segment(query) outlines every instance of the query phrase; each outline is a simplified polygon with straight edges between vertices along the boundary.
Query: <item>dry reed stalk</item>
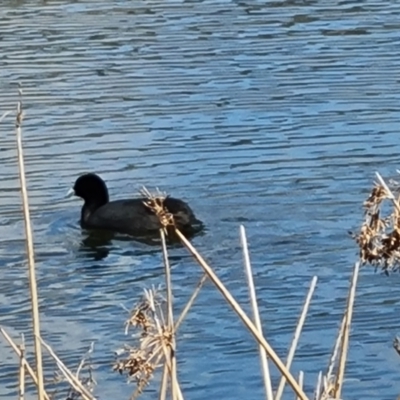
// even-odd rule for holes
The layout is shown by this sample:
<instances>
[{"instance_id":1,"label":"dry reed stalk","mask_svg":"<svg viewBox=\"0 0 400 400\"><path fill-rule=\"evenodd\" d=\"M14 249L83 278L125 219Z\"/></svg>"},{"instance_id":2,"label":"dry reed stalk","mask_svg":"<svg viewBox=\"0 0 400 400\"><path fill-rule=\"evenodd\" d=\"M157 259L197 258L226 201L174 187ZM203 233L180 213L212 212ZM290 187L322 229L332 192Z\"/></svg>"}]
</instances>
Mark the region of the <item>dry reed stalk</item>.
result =
<instances>
[{"instance_id":1,"label":"dry reed stalk","mask_svg":"<svg viewBox=\"0 0 400 400\"><path fill-rule=\"evenodd\" d=\"M168 370L166 365L164 365L160 388L159 395L159 400L166 400L166 397L168 385Z\"/></svg>"},{"instance_id":2,"label":"dry reed stalk","mask_svg":"<svg viewBox=\"0 0 400 400\"><path fill-rule=\"evenodd\" d=\"M260 334L263 335L263 332L259 312L256 293L254 283L252 270L249 253L247 240L246 233L244 226L240 224L240 233L245 269L247 277L251 303L253 314L254 322ZM266 393L266 398L269 400L273 400L274 397L272 388L270 375L266 352L264 348L259 344L260 358L261 364L264 380L264 385Z\"/></svg>"},{"instance_id":3,"label":"dry reed stalk","mask_svg":"<svg viewBox=\"0 0 400 400\"><path fill-rule=\"evenodd\" d=\"M308 311L313 294L318 280L317 276L314 276L312 280L303 308L302 312L297 325L291 345L286 363L286 367L289 371L291 366L297 346ZM280 381L276 395L274 400L280 400L283 393L286 380L284 376L282 376Z\"/></svg>"},{"instance_id":4,"label":"dry reed stalk","mask_svg":"<svg viewBox=\"0 0 400 400\"><path fill-rule=\"evenodd\" d=\"M358 277L359 273L360 263L359 261L355 263L352 277L351 282L345 315L346 315L346 320L343 335L340 358L339 359L339 364L337 376L335 384L335 398L340 400L343 383L348 350L350 329L352 318L355 296Z\"/></svg>"},{"instance_id":5,"label":"dry reed stalk","mask_svg":"<svg viewBox=\"0 0 400 400\"><path fill-rule=\"evenodd\" d=\"M173 350L170 343L166 344L164 340L163 340L161 344L163 352L164 352L165 364L166 365L170 375L171 379L171 388L173 391L173 395L175 394L176 398L173 400L183 400L183 396L181 392L179 384L177 380L178 379L172 379L173 373L173 365L172 367L173 358L171 354L171 349L173 353ZM165 332L163 332L163 328L161 324L157 324L158 326L160 336L161 335L165 335ZM167 333L170 335L170 332Z\"/></svg>"},{"instance_id":6,"label":"dry reed stalk","mask_svg":"<svg viewBox=\"0 0 400 400\"><path fill-rule=\"evenodd\" d=\"M20 359L22 355L20 350L17 345L4 329L0 327L0 331L6 340ZM27 371L31 377L36 386L38 386L38 379L36 374L31 367L26 359L24 357L24 363ZM44 396L45 400L50 400L50 397L46 394L48 393L44 392Z\"/></svg>"},{"instance_id":7,"label":"dry reed stalk","mask_svg":"<svg viewBox=\"0 0 400 400\"><path fill-rule=\"evenodd\" d=\"M78 366L76 374L75 373L77 379L78 378L79 380L79 375L81 371L84 366L87 359L90 358L94 350L94 342L91 342L89 349L82 358ZM90 363L89 366L89 372L91 373Z\"/></svg>"},{"instance_id":8,"label":"dry reed stalk","mask_svg":"<svg viewBox=\"0 0 400 400\"><path fill-rule=\"evenodd\" d=\"M299 373L299 379L298 377L299 382L299 386L303 389L304 379L304 373L305 372L301 371ZM296 400L299 400L299 398L300 397L296 396Z\"/></svg>"},{"instance_id":9,"label":"dry reed stalk","mask_svg":"<svg viewBox=\"0 0 400 400\"><path fill-rule=\"evenodd\" d=\"M382 185L386 192L389 199L392 200L394 205L398 212L400 212L400 205L396 198L386 183L383 179L381 175L377 172L376 171L376 175L381 185Z\"/></svg>"},{"instance_id":10,"label":"dry reed stalk","mask_svg":"<svg viewBox=\"0 0 400 400\"><path fill-rule=\"evenodd\" d=\"M335 345L332 354L328 368L326 375L326 378L329 380L333 378L333 372L339 352L340 346L342 342L343 335L346 323L346 312L343 316L341 326L337 336Z\"/></svg>"},{"instance_id":11,"label":"dry reed stalk","mask_svg":"<svg viewBox=\"0 0 400 400\"><path fill-rule=\"evenodd\" d=\"M181 313L175 324L175 331L176 333L180 326L187 314L193 304L199 293L202 287L207 279L207 274L204 274L198 283L196 287L194 292Z\"/></svg>"},{"instance_id":12,"label":"dry reed stalk","mask_svg":"<svg viewBox=\"0 0 400 400\"><path fill-rule=\"evenodd\" d=\"M165 269L165 274L167 294L167 326L171 333L171 340L169 348L169 355L171 363L171 369L170 373L172 396L173 400L179 400L178 391L179 384L177 379L176 358L175 352L176 348L176 345L174 327L173 313L172 294L172 287L170 267L164 229L160 229L160 235L162 244L162 248L163 258Z\"/></svg>"},{"instance_id":13,"label":"dry reed stalk","mask_svg":"<svg viewBox=\"0 0 400 400\"><path fill-rule=\"evenodd\" d=\"M326 375L324 376L320 372L319 382L319 386L316 390L316 400L323 399L327 399L332 398L335 388L335 376L333 372L336 365L337 358L342 342L343 335L346 323L346 313L344 313L339 331L336 340L335 344L330 360ZM322 379L323 381L323 391L322 388Z\"/></svg>"},{"instance_id":14,"label":"dry reed stalk","mask_svg":"<svg viewBox=\"0 0 400 400\"><path fill-rule=\"evenodd\" d=\"M20 355L19 374L19 400L24 400L25 392L25 345L24 336L22 333L22 342L19 348L21 356Z\"/></svg>"},{"instance_id":15,"label":"dry reed stalk","mask_svg":"<svg viewBox=\"0 0 400 400\"><path fill-rule=\"evenodd\" d=\"M174 227L174 219L172 214L164 208L164 201L166 197L166 194L159 191L154 195L149 192L144 186L141 193L148 198L143 202L145 206L152 210L159 220L161 225L160 232L163 252L163 256L166 273L167 299L167 328L170 335L168 345L162 340L162 347L165 355L165 359L170 373L172 394L173 400L183 400L183 398L177 377L176 364L176 357L175 353L176 347L173 316L172 301L172 292L170 272L165 236L168 232L168 227ZM156 323L161 336L163 334L160 323Z\"/></svg>"},{"instance_id":16,"label":"dry reed stalk","mask_svg":"<svg viewBox=\"0 0 400 400\"><path fill-rule=\"evenodd\" d=\"M295 379L285 366L276 353L263 336L259 332L257 328L223 284L206 262L193 246L177 228L175 231L180 240L189 251L192 254L199 264L207 274L210 279L218 289L229 304L238 315L247 328L248 328L255 338L263 347L282 375L284 375L292 388L301 400L308 400L307 396L300 387Z\"/></svg>"},{"instance_id":17,"label":"dry reed stalk","mask_svg":"<svg viewBox=\"0 0 400 400\"><path fill-rule=\"evenodd\" d=\"M91 342L89 349L84 355L81 360L78 366L75 375L76 377L84 386L85 384L89 392L93 392L94 387L97 383L93 376L93 371L91 362L90 357L94 350L94 342ZM73 400L81 395L77 392L76 392L73 387L70 387L67 398ZM80 374L85 365L88 360L87 366L88 372L88 378L79 378ZM57 371L56 375L56 379L61 380L61 376Z\"/></svg>"},{"instance_id":18,"label":"dry reed stalk","mask_svg":"<svg viewBox=\"0 0 400 400\"><path fill-rule=\"evenodd\" d=\"M80 393L84 400L97 400L84 386L80 381L65 365L58 357L49 345L41 338L40 339L42 344L56 362L58 367L68 382L73 388L76 392Z\"/></svg>"},{"instance_id":19,"label":"dry reed stalk","mask_svg":"<svg viewBox=\"0 0 400 400\"><path fill-rule=\"evenodd\" d=\"M322 384L322 371L320 371L318 375L317 384L315 391L314 398L314 400L318 400L320 399Z\"/></svg>"},{"instance_id":20,"label":"dry reed stalk","mask_svg":"<svg viewBox=\"0 0 400 400\"><path fill-rule=\"evenodd\" d=\"M158 218L161 225L164 236L160 238L165 242L165 235L169 233L168 232L167 227L175 227L174 219L172 214L164 208L164 201L167 195L160 191L157 187L155 195L151 193L146 187L142 187L141 194L147 198L147 201L143 202L145 206L152 210ZM204 275L201 279L191 297L181 313L175 325L175 334L183 320L186 316L188 312L194 301L198 295L208 275ZM164 243L162 243L163 249L166 248Z\"/></svg>"},{"instance_id":21,"label":"dry reed stalk","mask_svg":"<svg viewBox=\"0 0 400 400\"><path fill-rule=\"evenodd\" d=\"M376 172L376 175L381 184L384 188L387 193L389 199L392 200L393 203L398 214L399 212L400 214L400 204L399 199L400 201L400 195L398 200L396 198L386 183L378 172Z\"/></svg>"},{"instance_id":22,"label":"dry reed stalk","mask_svg":"<svg viewBox=\"0 0 400 400\"><path fill-rule=\"evenodd\" d=\"M339 331L338 334L333 352L331 357L329 367L328 365L328 370L326 375L329 380L330 375L331 376L332 376L334 367L336 362L343 336L346 323L346 312L343 316L341 326Z\"/></svg>"},{"instance_id":23,"label":"dry reed stalk","mask_svg":"<svg viewBox=\"0 0 400 400\"><path fill-rule=\"evenodd\" d=\"M318 400L332 400L334 399L333 395L334 395L335 388L335 384L334 379L328 379L325 375L323 378L323 390Z\"/></svg>"},{"instance_id":24,"label":"dry reed stalk","mask_svg":"<svg viewBox=\"0 0 400 400\"><path fill-rule=\"evenodd\" d=\"M170 267L167 248L166 243L164 230L160 228L160 235L161 239L162 247L163 260L165 269L165 275L167 294L167 324L171 329L173 326L173 310L172 297L171 276Z\"/></svg>"},{"instance_id":25,"label":"dry reed stalk","mask_svg":"<svg viewBox=\"0 0 400 400\"><path fill-rule=\"evenodd\" d=\"M41 347L40 342L40 328L39 311L38 296L35 269L34 250L29 205L27 188L25 174L24 159L22 143L22 137L21 128L23 117L22 103L19 101L17 106L16 127L17 150L18 156L19 171L21 192L25 225L26 243L28 257L29 273L29 279L32 313L34 340L35 348L36 366L38 382L37 381L38 399L40 400L44 400L44 384Z\"/></svg>"}]
</instances>

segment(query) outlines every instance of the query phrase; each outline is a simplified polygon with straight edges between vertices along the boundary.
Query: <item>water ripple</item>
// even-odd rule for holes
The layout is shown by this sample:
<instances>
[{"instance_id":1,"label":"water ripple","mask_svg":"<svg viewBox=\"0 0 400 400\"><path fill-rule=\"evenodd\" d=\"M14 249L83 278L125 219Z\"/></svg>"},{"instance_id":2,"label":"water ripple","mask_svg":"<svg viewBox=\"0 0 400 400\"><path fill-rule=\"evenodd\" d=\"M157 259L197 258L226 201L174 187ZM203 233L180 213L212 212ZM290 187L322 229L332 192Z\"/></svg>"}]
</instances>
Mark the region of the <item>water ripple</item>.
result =
<instances>
[{"instance_id":1,"label":"water ripple","mask_svg":"<svg viewBox=\"0 0 400 400\"><path fill-rule=\"evenodd\" d=\"M158 249L142 244L116 240L93 248L77 225L80 203L62 198L80 172L97 171L108 181L112 198L136 194L141 186L158 187L188 200L207 227L207 233L194 241L241 303L248 304L238 236L239 223L246 225L267 339L284 358L312 275L319 275L319 283L293 369L306 371L306 389L311 392L319 370L326 367L345 303L349 276L357 251L347 231L358 226L361 216L361 205L376 170L391 176L397 168L399 103L398 3L389 1L342 2L217 0L152 2L148 4L56 0L45 2L15 1L1 4L0 111L12 109L17 101L17 82L22 82L26 114L24 125L26 168L34 228L44 336L70 366L75 366L93 339L96 343L95 357L98 391L105 398L116 393L126 398L133 389L109 371L115 349L128 339L122 334L125 314L120 304L130 307L144 287L162 282L162 259ZM255 344L209 283L182 327L178 357L183 390L196 400L210 394L227 398L247 397L250 384L255 397L263 393ZM397 276L388 278L363 268L360 278L344 396L392 399L398 392L392 383L398 376L398 360L390 345L400 325L393 316L398 304ZM23 331L29 336L30 311L27 296L26 263L13 124L10 118L1 124L0 155L2 162L0 204L0 321L14 336ZM182 248L172 249L176 303L182 304L198 281L201 272ZM0 396L15 397L16 359L0 341ZM144 397L155 397L155 385Z\"/></svg>"}]
</instances>

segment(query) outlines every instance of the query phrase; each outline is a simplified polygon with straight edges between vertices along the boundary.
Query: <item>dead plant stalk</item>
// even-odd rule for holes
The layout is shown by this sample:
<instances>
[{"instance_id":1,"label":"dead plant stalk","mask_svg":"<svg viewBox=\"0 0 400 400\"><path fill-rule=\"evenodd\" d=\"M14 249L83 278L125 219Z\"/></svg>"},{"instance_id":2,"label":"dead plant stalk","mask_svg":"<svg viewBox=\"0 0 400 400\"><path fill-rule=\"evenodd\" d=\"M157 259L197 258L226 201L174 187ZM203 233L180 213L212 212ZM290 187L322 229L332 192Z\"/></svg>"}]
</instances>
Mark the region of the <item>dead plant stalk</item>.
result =
<instances>
[{"instance_id":1,"label":"dead plant stalk","mask_svg":"<svg viewBox=\"0 0 400 400\"><path fill-rule=\"evenodd\" d=\"M177 228L175 232L185 246L195 258L200 265L207 274L210 279L222 294L226 300L238 315L242 321L250 331L254 337L263 347L280 372L285 376L290 385L301 400L308 400L306 395L290 372L287 369L276 353L266 340L260 333L257 328L223 284L197 251L181 232Z\"/></svg>"},{"instance_id":2,"label":"dead plant stalk","mask_svg":"<svg viewBox=\"0 0 400 400\"><path fill-rule=\"evenodd\" d=\"M245 228L242 224L240 227L240 233L245 269L248 281L249 291L254 320L256 326L260 334L263 335L262 326L258 308L257 298L254 283L252 270ZM266 393L266 397L268 400L272 400L274 399L269 369L266 351L261 345L259 345L260 357L261 364L264 380L264 385Z\"/></svg>"},{"instance_id":3,"label":"dead plant stalk","mask_svg":"<svg viewBox=\"0 0 400 400\"><path fill-rule=\"evenodd\" d=\"M191 297L184 308L175 324L175 333L177 332L180 326L187 314L193 304L199 293L202 287L207 279L207 274L204 274L201 278L196 287L196 288Z\"/></svg>"},{"instance_id":4,"label":"dead plant stalk","mask_svg":"<svg viewBox=\"0 0 400 400\"><path fill-rule=\"evenodd\" d=\"M22 334L22 342L20 346L19 347L20 353L19 376L19 400L24 400L25 394L25 346L24 337Z\"/></svg>"},{"instance_id":5,"label":"dead plant stalk","mask_svg":"<svg viewBox=\"0 0 400 400\"><path fill-rule=\"evenodd\" d=\"M38 398L40 400L44 400L44 383L42 361L42 355L40 341L40 328L39 311L37 287L35 271L34 249L30 215L28 196L25 174L24 160L22 142L22 136L21 129L23 117L22 103L19 101L17 106L16 127L17 150L21 191L25 226L26 242L28 258L29 272L29 280L31 301L35 352L36 361Z\"/></svg>"},{"instance_id":6,"label":"dead plant stalk","mask_svg":"<svg viewBox=\"0 0 400 400\"><path fill-rule=\"evenodd\" d=\"M181 399L181 395L179 395L179 384L177 379L176 360L175 351L176 347L174 328L173 312L172 295L172 288L170 266L169 262L164 229L160 229L160 233L162 245L163 258L165 269L165 274L167 294L167 323L168 329L171 334L171 342L169 348L169 354L171 365L171 375L170 373L171 381L172 399L175 400Z\"/></svg>"},{"instance_id":7,"label":"dead plant stalk","mask_svg":"<svg viewBox=\"0 0 400 400\"><path fill-rule=\"evenodd\" d=\"M341 392L343 384L345 368L347 359L348 348L349 342L349 337L355 298L356 289L360 265L359 261L355 263L352 277L347 304L346 313L346 320L344 328L341 350L339 362L338 372L335 387L335 398L340 400L341 396Z\"/></svg>"},{"instance_id":8,"label":"dead plant stalk","mask_svg":"<svg viewBox=\"0 0 400 400\"><path fill-rule=\"evenodd\" d=\"M301 315L298 322L292 342L288 355L286 363L286 367L289 371L291 366L298 343L301 334L311 301L318 279L317 276L314 276L311 282L310 288L305 301ZM280 400L283 393L286 380L284 376L282 376L280 381L276 395L274 400Z\"/></svg>"},{"instance_id":9,"label":"dead plant stalk","mask_svg":"<svg viewBox=\"0 0 400 400\"><path fill-rule=\"evenodd\" d=\"M299 373L299 384L301 388L303 388L304 380L304 373L305 372L301 371ZM296 400L299 400L299 398L300 397L296 396Z\"/></svg>"},{"instance_id":10,"label":"dead plant stalk","mask_svg":"<svg viewBox=\"0 0 400 400\"><path fill-rule=\"evenodd\" d=\"M4 337L21 360L22 355L20 350L17 345L13 340L3 328L0 328L0 332ZM31 367L25 358L24 359L24 363L27 371L31 377L36 386L38 386L38 379L36 374ZM46 394L48 393L44 392L44 396L45 400L50 400L50 397Z\"/></svg>"},{"instance_id":11,"label":"dead plant stalk","mask_svg":"<svg viewBox=\"0 0 400 400\"><path fill-rule=\"evenodd\" d=\"M319 400L321 395L322 387L322 383L323 375L321 370L318 375L316 389L315 388L314 400Z\"/></svg>"},{"instance_id":12,"label":"dead plant stalk","mask_svg":"<svg viewBox=\"0 0 400 400\"><path fill-rule=\"evenodd\" d=\"M376 175L381 185L382 185L390 199L391 199L397 211L400 212L400 205L396 198L382 177L377 171L376 174Z\"/></svg>"},{"instance_id":13,"label":"dead plant stalk","mask_svg":"<svg viewBox=\"0 0 400 400\"><path fill-rule=\"evenodd\" d=\"M346 323L346 312L343 316L341 326L339 330L335 345L332 354L328 368L327 375L326 373L326 377L329 381L333 376L333 373L335 366L340 347L341 344Z\"/></svg>"},{"instance_id":14,"label":"dead plant stalk","mask_svg":"<svg viewBox=\"0 0 400 400\"><path fill-rule=\"evenodd\" d=\"M161 380L159 396L159 400L166 400L166 396L168 384L168 369L166 364L164 364L163 371L162 379Z\"/></svg>"},{"instance_id":15,"label":"dead plant stalk","mask_svg":"<svg viewBox=\"0 0 400 400\"><path fill-rule=\"evenodd\" d=\"M96 400L94 396L84 386L80 381L65 365L59 358L48 344L41 338L40 339L42 344L56 362L58 367L66 379L69 383L77 392L81 394L82 398L85 400Z\"/></svg>"}]
</instances>

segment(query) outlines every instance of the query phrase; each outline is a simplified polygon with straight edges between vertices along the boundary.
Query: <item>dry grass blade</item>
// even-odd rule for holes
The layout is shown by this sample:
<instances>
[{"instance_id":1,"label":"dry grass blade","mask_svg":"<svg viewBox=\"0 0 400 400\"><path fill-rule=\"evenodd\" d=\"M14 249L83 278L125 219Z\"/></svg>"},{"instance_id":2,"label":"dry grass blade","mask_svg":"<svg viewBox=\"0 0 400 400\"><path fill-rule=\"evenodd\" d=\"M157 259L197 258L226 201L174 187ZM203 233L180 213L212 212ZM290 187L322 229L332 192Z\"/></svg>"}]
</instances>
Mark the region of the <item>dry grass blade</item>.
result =
<instances>
[{"instance_id":1,"label":"dry grass blade","mask_svg":"<svg viewBox=\"0 0 400 400\"><path fill-rule=\"evenodd\" d=\"M55 361L56 361L57 365L64 376L74 390L81 394L82 398L85 400L96 400L94 396L89 392L79 380L65 365L59 358L48 344L44 342L43 338L40 338L41 343L46 349Z\"/></svg>"},{"instance_id":2,"label":"dry grass blade","mask_svg":"<svg viewBox=\"0 0 400 400\"><path fill-rule=\"evenodd\" d=\"M305 372L301 371L299 373L299 385L303 390L304 378L304 373ZM299 400L299 398L300 397L296 396L296 400Z\"/></svg>"},{"instance_id":3,"label":"dry grass blade","mask_svg":"<svg viewBox=\"0 0 400 400\"><path fill-rule=\"evenodd\" d=\"M0 328L0 332L12 348L20 359L22 355L20 350L17 345L13 340L3 328ZM36 374L30 366L27 360L24 357L24 361L25 367L27 371L31 377L36 386L38 386L38 379ZM48 393L44 392L44 396L45 400L50 400L50 397L46 394Z\"/></svg>"},{"instance_id":4,"label":"dry grass blade","mask_svg":"<svg viewBox=\"0 0 400 400\"><path fill-rule=\"evenodd\" d=\"M194 302L200 292L201 289L207 279L207 275L205 274L204 274L197 285L195 290L180 315L176 323L175 324L175 332L177 332L180 326L187 314Z\"/></svg>"},{"instance_id":5,"label":"dry grass blade","mask_svg":"<svg viewBox=\"0 0 400 400\"><path fill-rule=\"evenodd\" d=\"M392 200L394 204L398 211L400 211L400 207L395 197L390 189L386 183L383 179L381 175L377 172L376 171L376 175L380 183L386 192L388 196L388 198Z\"/></svg>"},{"instance_id":6,"label":"dry grass blade","mask_svg":"<svg viewBox=\"0 0 400 400\"><path fill-rule=\"evenodd\" d=\"M0 118L0 122L1 122L10 114L11 114L12 111L7 111L5 112L4 112L2 116Z\"/></svg>"},{"instance_id":7,"label":"dry grass blade","mask_svg":"<svg viewBox=\"0 0 400 400\"><path fill-rule=\"evenodd\" d=\"M289 351L287 360L286 367L289 371L291 366L297 346L298 342L308 311L311 300L318 280L317 276L314 276L311 283L303 308L302 312L297 325L291 346ZM282 376L278 388L275 398L275 400L280 400L283 393L286 380L284 376Z\"/></svg>"},{"instance_id":8,"label":"dry grass blade","mask_svg":"<svg viewBox=\"0 0 400 400\"><path fill-rule=\"evenodd\" d=\"M356 262L354 267L348 299L347 304L345 325L344 330L340 355L338 372L336 381L335 386L335 398L340 400L343 383L348 349L350 329L352 318L355 296L360 266L360 262Z\"/></svg>"},{"instance_id":9,"label":"dry grass blade","mask_svg":"<svg viewBox=\"0 0 400 400\"><path fill-rule=\"evenodd\" d=\"M89 349L86 353L82 358L79 364L75 375L78 380L85 386L90 393L93 393L94 388L97 383L93 376L93 371L92 366L90 361L91 355L94 350L94 342L91 342ZM75 388L71 386L68 393L67 399L72 400L78 399L81 397L80 392L75 390ZM84 367L87 367L88 377L79 377ZM56 381L60 381L64 380L62 375L57 372L56 375Z\"/></svg>"},{"instance_id":10,"label":"dry grass blade","mask_svg":"<svg viewBox=\"0 0 400 400\"><path fill-rule=\"evenodd\" d=\"M346 323L346 313L345 313L342 319L340 330L339 330L335 345L330 361L327 373L326 375L328 379L333 375L333 372L336 361L342 341L345 327Z\"/></svg>"},{"instance_id":11,"label":"dry grass blade","mask_svg":"<svg viewBox=\"0 0 400 400\"><path fill-rule=\"evenodd\" d=\"M249 253L248 248L247 239L245 229L242 224L240 227L240 234L244 260L246 274L248 281L249 290L254 320L256 326L261 335L263 335L262 327L258 307L257 298L254 285L253 276ZM273 400L274 396L273 395L272 387L267 358L267 355L264 348L259 344L260 357L261 365L263 373L265 390L266 392L266 398L269 400Z\"/></svg>"},{"instance_id":12,"label":"dry grass blade","mask_svg":"<svg viewBox=\"0 0 400 400\"><path fill-rule=\"evenodd\" d=\"M317 383L314 396L314 400L319 400L320 398L322 387L322 371L320 371L318 375Z\"/></svg>"},{"instance_id":13,"label":"dry grass blade","mask_svg":"<svg viewBox=\"0 0 400 400\"><path fill-rule=\"evenodd\" d=\"M76 377L79 378L79 375L86 362L91 356L94 350L94 342L91 342L89 349L86 353L82 358L78 366L76 374Z\"/></svg>"},{"instance_id":14,"label":"dry grass blade","mask_svg":"<svg viewBox=\"0 0 400 400\"><path fill-rule=\"evenodd\" d=\"M344 331L346 322L346 312L343 316L341 325L335 344L330 361L326 375L326 380L330 381L334 380L333 371L335 367L338 354L339 354L340 344L341 346Z\"/></svg>"},{"instance_id":15,"label":"dry grass blade","mask_svg":"<svg viewBox=\"0 0 400 400\"><path fill-rule=\"evenodd\" d=\"M163 260L165 268L165 274L167 293L167 323L170 328L174 327L173 326L173 315L172 292L172 284L171 279L170 266L168 257L168 253L166 244L164 230L161 228L160 233L162 246Z\"/></svg>"},{"instance_id":16,"label":"dry grass blade","mask_svg":"<svg viewBox=\"0 0 400 400\"><path fill-rule=\"evenodd\" d=\"M294 378L285 366L276 353L263 336L259 332L257 328L230 293L197 251L181 232L176 228L176 233L182 242L195 258L199 264L207 274L210 279L222 294L228 303L234 310L248 329L250 330L254 337L263 347L282 375L284 375L290 385L301 400L307 400L307 397Z\"/></svg>"},{"instance_id":17,"label":"dry grass blade","mask_svg":"<svg viewBox=\"0 0 400 400\"><path fill-rule=\"evenodd\" d=\"M335 381L333 377L331 378L333 379L328 379L327 377L323 377L323 389L318 400L331 400L335 399L334 395L335 389Z\"/></svg>"},{"instance_id":18,"label":"dry grass blade","mask_svg":"<svg viewBox=\"0 0 400 400\"><path fill-rule=\"evenodd\" d=\"M38 381L37 385L38 391L38 400L44 400L44 383L42 361L42 355L40 343L40 327L39 312L38 297L36 279L33 240L30 215L27 188L25 174L24 160L22 144L22 137L21 128L23 117L22 103L18 102L17 108L16 125L16 132L20 185L21 190L25 227L27 254L28 254L29 276L29 281L31 301L34 339L37 375Z\"/></svg>"},{"instance_id":19,"label":"dry grass blade","mask_svg":"<svg viewBox=\"0 0 400 400\"><path fill-rule=\"evenodd\" d=\"M20 352L21 356L20 355L19 374L19 400L24 400L25 392L25 346L24 335L22 335L22 341L20 346L19 347Z\"/></svg>"}]
</instances>

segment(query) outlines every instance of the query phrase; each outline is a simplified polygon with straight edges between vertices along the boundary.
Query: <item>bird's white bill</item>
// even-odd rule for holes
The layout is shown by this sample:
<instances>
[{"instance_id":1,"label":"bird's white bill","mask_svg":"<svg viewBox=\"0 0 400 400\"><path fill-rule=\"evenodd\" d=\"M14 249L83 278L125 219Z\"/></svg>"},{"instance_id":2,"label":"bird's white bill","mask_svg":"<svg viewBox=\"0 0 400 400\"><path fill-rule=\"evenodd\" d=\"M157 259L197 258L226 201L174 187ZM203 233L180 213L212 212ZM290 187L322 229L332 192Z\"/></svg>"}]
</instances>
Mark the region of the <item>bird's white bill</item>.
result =
<instances>
[{"instance_id":1,"label":"bird's white bill","mask_svg":"<svg viewBox=\"0 0 400 400\"><path fill-rule=\"evenodd\" d=\"M66 198L69 198L75 195L75 192L73 188L70 188L66 195Z\"/></svg>"}]
</instances>

